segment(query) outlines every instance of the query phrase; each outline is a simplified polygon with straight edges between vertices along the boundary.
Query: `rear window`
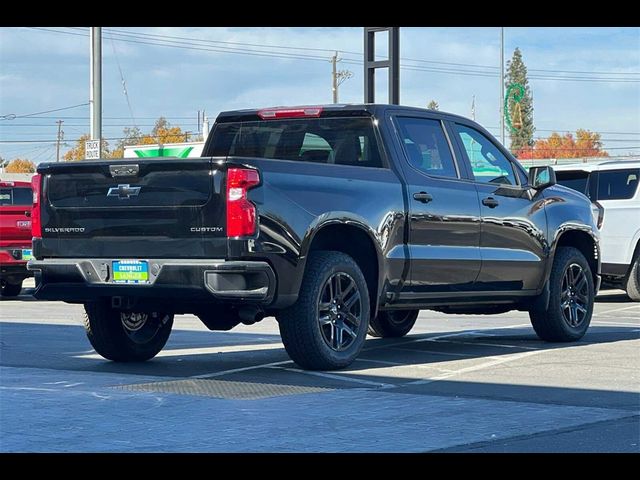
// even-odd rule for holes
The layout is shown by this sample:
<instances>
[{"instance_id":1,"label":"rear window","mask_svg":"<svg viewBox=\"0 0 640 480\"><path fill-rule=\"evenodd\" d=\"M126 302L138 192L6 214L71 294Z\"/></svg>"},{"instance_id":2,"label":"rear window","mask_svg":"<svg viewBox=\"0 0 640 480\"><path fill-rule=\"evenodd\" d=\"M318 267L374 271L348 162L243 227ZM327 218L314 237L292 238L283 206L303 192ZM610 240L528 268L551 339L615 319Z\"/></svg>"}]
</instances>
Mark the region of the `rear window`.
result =
<instances>
[{"instance_id":1,"label":"rear window","mask_svg":"<svg viewBox=\"0 0 640 480\"><path fill-rule=\"evenodd\" d=\"M598 200L628 199L633 197L637 189L640 175L640 169L624 169L626 170L606 171L600 171L598 181Z\"/></svg>"},{"instance_id":2,"label":"rear window","mask_svg":"<svg viewBox=\"0 0 640 480\"><path fill-rule=\"evenodd\" d=\"M218 124L213 134L212 150L206 153L213 156L233 156L254 157L318 163L370 167L383 167L379 147L374 131L372 118L327 118L275 120L225 123Z\"/></svg>"},{"instance_id":3,"label":"rear window","mask_svg":"<svg viewBox=\"0 0 640 480\"><path fill-rule=\"evenodd\" d=\"M32 205L33 201L32 190L29 188L19 187L14 188L0 188L0 206L7 206L11 205L22 206L28 206Z\"/></svg>"},{"instance_id":4,"label":"rear window","mask_svg":"<svg viewBox=\"0 0 640 480\"><path fill-rule=\"evenodd\" d=\"M589 179L590 175L589 172L581 171L557 171L556 174L557 183L575 190L588 196L589 196Z\"/></svg>"}]
</instances>

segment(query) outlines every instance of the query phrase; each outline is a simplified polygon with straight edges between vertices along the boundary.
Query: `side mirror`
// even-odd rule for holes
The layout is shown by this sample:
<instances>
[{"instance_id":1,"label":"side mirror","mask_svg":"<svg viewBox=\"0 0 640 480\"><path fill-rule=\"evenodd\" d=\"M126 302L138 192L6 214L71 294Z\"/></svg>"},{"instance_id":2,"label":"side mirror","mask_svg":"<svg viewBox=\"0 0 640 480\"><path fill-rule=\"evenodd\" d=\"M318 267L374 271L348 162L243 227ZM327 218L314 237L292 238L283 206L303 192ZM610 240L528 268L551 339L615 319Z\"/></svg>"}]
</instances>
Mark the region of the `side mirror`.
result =
<instances>
[{"instance_id":1,"label":"side mirror","mask_svg":"<svg viewBox=\"0 0 640 480\"><path fill-rule=\"evenodd\" d=\"M550 166L536 166L534 167L530 167L528 174L528 181L530 186L538 190L542 190L553 185L557 183L555 172Z\"/></svg>"}]
</instances>

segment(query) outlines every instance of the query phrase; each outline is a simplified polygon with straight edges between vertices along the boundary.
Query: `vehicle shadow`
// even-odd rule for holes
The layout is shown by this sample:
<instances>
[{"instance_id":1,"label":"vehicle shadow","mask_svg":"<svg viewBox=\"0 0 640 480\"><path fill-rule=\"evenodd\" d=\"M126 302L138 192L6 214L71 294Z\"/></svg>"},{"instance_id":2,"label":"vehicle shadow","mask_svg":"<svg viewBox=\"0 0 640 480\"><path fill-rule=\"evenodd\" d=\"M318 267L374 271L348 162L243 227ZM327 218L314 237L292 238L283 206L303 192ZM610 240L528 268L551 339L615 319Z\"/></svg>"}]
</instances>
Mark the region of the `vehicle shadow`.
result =
<instances>
[{"instance_id":1,"label":"vehicle shadow","mask_svg":"<svg viewBox=\"0 0 640 480\"><path fill-rule=\"evenodd\" d=\"M0 322L0 366L22 367L72 371L112 373L176 378L223 374L227 371L264 368L276 362L290 369L299 369L288 357L277 334L195 331L174 329L165 348L156 358L144 363L118 363L107 361L94 352L86 338L82 326L8 322ZM527 327L483 329L479 331L444 332L408 335L402 338L390 339L368 339L358 360L345 371L336 372L342 375L358 376L358 372L386 366L435 365L441 362L463 361L481 358L494 358L515 353L619 342L640 338L637 326L592 326L582 340L571 343L547 343L538 339L532 329ZM361 379L371 379L368 374Z\"/></svg>"},{"instance_id":2,"label":"vehicle shadow","mask_svg":"<svg viewBox=\"0 0 640 480\"><path fill-rule=\"evenodd\" d=\"M618 290L603 290L596 296L595 301L597 303L627 303L631 304L634 303L628 296L624 291Z\"/></svg>"}]
</instances>

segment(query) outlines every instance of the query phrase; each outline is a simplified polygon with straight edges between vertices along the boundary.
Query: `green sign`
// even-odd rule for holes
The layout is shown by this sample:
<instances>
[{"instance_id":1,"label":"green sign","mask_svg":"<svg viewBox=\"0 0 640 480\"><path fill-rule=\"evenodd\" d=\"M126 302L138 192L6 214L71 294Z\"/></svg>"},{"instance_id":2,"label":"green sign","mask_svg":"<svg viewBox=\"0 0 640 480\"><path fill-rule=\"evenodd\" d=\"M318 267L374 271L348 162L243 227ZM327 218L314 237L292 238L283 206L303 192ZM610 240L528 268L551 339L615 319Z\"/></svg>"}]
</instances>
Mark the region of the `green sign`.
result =
<instances>
[{"instance_id":1,"label":"green sign","mask_svg":"<svg viewBox=\"0 0 640 480\"><path fill-rule=\"evenodd\" d=\"M189 154L193 149L193 147L157 147L159 148L137 149L134 150L135 154L140 158L155 157L168 157L187 158Z\"/></svg>"}]
</instances>

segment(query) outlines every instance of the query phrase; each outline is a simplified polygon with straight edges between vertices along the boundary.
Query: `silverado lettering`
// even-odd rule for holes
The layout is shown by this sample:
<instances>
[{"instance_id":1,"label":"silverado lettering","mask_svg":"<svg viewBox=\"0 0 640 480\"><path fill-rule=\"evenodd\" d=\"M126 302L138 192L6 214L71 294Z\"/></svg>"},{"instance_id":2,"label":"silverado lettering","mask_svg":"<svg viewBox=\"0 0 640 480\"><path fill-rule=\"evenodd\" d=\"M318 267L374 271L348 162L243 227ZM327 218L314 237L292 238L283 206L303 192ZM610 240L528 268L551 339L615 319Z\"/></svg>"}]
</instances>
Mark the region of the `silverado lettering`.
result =
<instances>
[{"instance_id":1,"label":"silverado lettering","mask_svg":"<svg viewBox=\"0 0 640 480\"><path fill-rule=\"evenodd\" d=\"M85 229L84 227L45 227L43 232L50 233L82 233L86 230Z\"/></svg>"},{"instance_id":2,"label":"silverado lettering","mask_svg":"<svg viewBox=\"0 0 640 480\"><path fill-rule=\"evenodd\" d=\"M412 329L422 308L451 313L490 314L527 309L537 336L548 341L576 341L588 330L600 281L599 233L587 197L557 184L550 167L533 167L528 171L489 133L477 123L456 115L418 108L369 104L277 108L220 112L200 158L136 158L136 186L113 185L113 175L130 167L117 159L40 164L34 181L33 256L28 266L38 274L36 298L85 304L87 336L95 350L110 361L142 361L152 358L165 346L176 314L195 313L210 330L228 330L241 323L252 324L266 316L276 316L286 352L304 369L338 369L352 364L368 336L401 337ZM119 266L138 258L139 270L119 271ZM83 223L83 228L54 227L69 220ZM137 195L132 202L118 201L130 195ZM77 233L64 238L53 233Z\"/></svg>"}]
</instances>

